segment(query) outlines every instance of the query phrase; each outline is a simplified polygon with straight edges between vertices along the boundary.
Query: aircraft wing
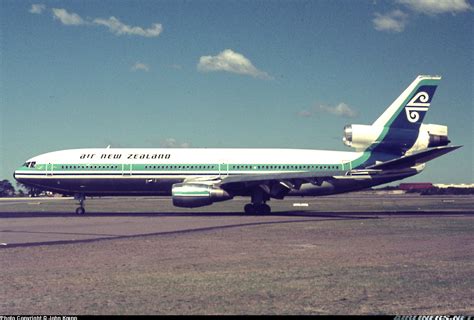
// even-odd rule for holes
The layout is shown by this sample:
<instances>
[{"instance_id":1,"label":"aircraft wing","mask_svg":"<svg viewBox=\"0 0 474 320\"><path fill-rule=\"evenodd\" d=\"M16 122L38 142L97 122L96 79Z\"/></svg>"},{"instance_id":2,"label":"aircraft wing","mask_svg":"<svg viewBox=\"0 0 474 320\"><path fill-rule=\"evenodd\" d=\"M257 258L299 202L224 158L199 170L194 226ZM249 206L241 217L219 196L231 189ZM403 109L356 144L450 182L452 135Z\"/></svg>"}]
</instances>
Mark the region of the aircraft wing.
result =
<instances>
[{"instance_id":1,"label":"aircraft wing","mask_svg":"<svg viewBox=\"0 0 474 320\"><path fill-rule=\"evenodd\" d=\"M436 147L417 152L413 154L407 156L403 156L399 158L387 161L373 165L367 167L367 169L379 169L383 170L394 169L407 168L418 165L424 163L441 156L445 154L455 150L462 146L443 146L441 147Z\"/></svg>"},{"instance_id":2,"label":"aircraft wing","mask_svg":"<svg viewBox=\"0 0 474 320\"><path fill-rule=\"evenodd\" d=\"M329 178L335 176L347 175L345 174L349 171L333 170L332 171L318 172L299 172L267 174L254 174L246 175L230 176L223 179L220 183L221 186L237 183L261 183L274 181L297 180L310 180L314 179Z\"/></svg>"},{"instance_id":3,"label":"aircraft wing","mask_svg":"<svg viewBox=\"0 0 474 320\"><path fill-rule=\"evenodd\" d=\"M222 188L229 191L247 190L255 187L259 187L266 193L277 199L281 199L292 190L296 190L300 188L303 183L311 182L320 186L324 181L336 176L346 175L348 171L344 171L332 170L334 171L318 172L303 172L281 173L256 174L233 176L229 176L223 179L217 184Z\"/></svg>"}]
</instances>

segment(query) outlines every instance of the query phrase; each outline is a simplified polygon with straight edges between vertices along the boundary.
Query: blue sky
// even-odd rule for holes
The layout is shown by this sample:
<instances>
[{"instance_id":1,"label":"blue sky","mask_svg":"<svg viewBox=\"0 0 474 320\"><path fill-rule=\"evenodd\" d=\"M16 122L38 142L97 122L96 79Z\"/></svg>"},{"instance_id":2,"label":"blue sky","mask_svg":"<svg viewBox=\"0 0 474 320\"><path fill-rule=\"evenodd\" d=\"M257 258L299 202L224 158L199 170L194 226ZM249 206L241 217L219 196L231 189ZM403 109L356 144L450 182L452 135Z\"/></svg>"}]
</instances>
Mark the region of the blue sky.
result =
<instances>
[{"instance_id":1,"label":"blue sky","mask_svg":"<svg viewBox=\"0 0 474 320\"><path fill-rule=\"evenodd\" d=\"M12 179L12 171L29 157L50 151L73 148L114 146L119 147L264 147L350 150L341 142L343 125L352 123L371 124L418 74L438 74L444 76L424 122L448 125L450 139L463 148L430 163L425 172L409 180L460 183L473 183L473 91L474 54L473 39L473 5L466 0L436 1L419 0L373 1L48 1L0 1L0 79L1 83L0 178Z\"/></svg>"}]
</instances>

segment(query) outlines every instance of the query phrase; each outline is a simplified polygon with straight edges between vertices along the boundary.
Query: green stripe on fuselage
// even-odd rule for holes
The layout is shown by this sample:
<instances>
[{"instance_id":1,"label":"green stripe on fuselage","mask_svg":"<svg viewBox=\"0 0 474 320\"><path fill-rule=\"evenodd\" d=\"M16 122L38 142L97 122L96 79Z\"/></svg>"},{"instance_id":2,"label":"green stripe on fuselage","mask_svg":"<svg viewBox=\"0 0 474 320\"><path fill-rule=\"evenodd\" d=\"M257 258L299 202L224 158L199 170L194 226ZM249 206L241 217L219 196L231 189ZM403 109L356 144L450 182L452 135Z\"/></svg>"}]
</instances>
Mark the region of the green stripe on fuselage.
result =
<instances>
[{"instance_id":1,"label":"green stripe on fuselage","mask_svg":"<svg viewBox=\"0 0 474 320\"><path fill-rule=\"evenodd\" d=\"M164 171L168 172L207 171L230 171L234 172L245 171L259 172L278 171L311 171L342 170L343 164L311 164L307 163L293 164L239 164L164 164L159 164L38 164L33 168L22 167L21 170L29 171L66 172L77 172L84 173L94 171L131 172L142 171L149 172Z\"/></svg>"}]
</instances>

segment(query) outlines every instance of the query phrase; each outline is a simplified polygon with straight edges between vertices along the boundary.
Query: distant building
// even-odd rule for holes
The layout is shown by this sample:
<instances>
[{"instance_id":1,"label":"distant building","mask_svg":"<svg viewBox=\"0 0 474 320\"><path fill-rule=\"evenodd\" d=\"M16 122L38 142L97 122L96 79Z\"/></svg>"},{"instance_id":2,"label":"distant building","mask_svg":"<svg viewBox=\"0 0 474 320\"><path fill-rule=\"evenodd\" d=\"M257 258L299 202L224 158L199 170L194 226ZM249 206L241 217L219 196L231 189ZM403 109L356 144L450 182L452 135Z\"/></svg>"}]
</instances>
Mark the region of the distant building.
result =
<instances>
[{"instance_id":1,"label":"distant building","mask_svg":"<svg viewBox=\"0 0 474 320\"><path fill-rule=\"evenodd\" d=\"M431 183L402 183L399 185L399 189L401 190L408 191L416 191L421 190L419 191L430 189L434 187L435 186Z\"/></svg>"}]
</instances>

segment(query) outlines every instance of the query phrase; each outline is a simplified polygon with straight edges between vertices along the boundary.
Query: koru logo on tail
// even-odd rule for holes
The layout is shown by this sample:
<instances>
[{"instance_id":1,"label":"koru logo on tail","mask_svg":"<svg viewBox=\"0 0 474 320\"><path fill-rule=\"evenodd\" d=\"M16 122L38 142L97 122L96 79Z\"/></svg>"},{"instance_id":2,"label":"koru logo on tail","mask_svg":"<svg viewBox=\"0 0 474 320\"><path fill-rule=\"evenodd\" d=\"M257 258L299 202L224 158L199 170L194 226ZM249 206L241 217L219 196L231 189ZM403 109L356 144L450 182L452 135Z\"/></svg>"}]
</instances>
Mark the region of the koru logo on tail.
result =
<instances>
[{"instance_id":1,"label":"koru logo on tail","mask_svg":"<svg viewBox=\"0 0 474 320\"><path fill-rule=\"evenodd\" d=\"M427 111L430 105L429 101L430 99L429 95L427 92L421 91L414 95L414 96L405 107L405 109L408 121L412 123L416 123L420 118L420 116L419 112L423 111L423 113Z\"/></svg>"}]
</instances>

